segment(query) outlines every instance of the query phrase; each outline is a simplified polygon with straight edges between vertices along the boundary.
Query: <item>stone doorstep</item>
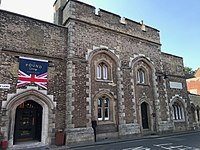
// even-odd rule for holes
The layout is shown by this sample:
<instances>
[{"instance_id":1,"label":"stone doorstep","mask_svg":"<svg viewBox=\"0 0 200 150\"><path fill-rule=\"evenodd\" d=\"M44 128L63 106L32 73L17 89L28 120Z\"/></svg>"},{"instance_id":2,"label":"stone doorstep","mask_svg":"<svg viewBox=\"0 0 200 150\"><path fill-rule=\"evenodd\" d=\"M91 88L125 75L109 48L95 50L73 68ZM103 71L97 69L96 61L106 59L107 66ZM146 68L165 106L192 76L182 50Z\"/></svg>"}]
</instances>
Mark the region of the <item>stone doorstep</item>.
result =
<instances>
[{"instance_id":1,"label":"stone doorstep","mask_svg":"<svg viewBox=\"0 0 200 150\"><path fill-rule=\"evenodd\" d=\"M8 150L68 150L69 148L69 147L65 145L61 146L57 146L53 145L49 146L33 145L32 146L28 145L29 146L25 145L21 144L23 145L18 146L20 145L15 146L11 148L8 148Z\"/></svg>"}]
</instances>

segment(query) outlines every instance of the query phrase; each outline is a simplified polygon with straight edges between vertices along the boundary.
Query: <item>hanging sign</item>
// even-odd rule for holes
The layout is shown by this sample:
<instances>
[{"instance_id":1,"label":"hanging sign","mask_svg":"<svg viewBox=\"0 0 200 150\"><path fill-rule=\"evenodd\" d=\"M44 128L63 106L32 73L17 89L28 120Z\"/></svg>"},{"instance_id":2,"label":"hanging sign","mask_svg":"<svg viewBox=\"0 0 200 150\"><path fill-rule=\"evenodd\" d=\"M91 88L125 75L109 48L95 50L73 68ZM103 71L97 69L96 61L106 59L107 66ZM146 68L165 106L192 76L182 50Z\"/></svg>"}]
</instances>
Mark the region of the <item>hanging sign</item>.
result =
<instances>
[{"instance_id":1,"label":"hanging sign","mask_svg":"<svg viewBox=\"0 0 200 150\"><path fill-rule=\"evenodd\" d=\"M47 74L48 64L48 60L44 60L31 58L23 57L19 57L19 66L18 77L17 86L19 87L29 83L34 83L44 88L45 89L47 89Z\"/></svg>"}]
</instances>

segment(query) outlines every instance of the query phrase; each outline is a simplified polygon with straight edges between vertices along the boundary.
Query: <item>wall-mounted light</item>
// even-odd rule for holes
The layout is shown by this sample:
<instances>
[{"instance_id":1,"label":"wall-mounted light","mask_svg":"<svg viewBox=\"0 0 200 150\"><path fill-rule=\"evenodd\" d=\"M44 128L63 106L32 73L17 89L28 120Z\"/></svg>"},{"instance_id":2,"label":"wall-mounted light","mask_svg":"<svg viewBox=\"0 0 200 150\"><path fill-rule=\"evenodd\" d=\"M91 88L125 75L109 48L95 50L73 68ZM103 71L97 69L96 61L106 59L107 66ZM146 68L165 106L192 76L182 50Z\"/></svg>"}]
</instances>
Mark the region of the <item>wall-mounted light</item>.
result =
<instances>
[{"instance_id":1,"label":"wall-mounted light","mask_svg":"<svg viewBox=\"0 0 200 150\"><path fill-rule=\"evenodd\" d=\"M167 79L168 78L166 74L164 74L164 79Z\"/></svg>"}]
</instances>

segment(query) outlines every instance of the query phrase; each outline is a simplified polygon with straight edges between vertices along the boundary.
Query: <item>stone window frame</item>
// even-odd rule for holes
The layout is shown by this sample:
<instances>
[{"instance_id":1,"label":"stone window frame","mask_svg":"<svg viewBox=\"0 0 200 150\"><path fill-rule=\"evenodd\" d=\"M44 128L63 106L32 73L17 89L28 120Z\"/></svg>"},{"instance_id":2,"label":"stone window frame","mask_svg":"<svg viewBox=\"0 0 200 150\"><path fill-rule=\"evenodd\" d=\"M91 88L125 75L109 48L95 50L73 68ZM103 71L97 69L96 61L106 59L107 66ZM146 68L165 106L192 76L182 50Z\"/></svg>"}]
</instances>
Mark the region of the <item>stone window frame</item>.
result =
<instances>
[{"instance_id":1,"label":"stone window frame","mask_svg":"<svg viewBox=\"0 0 200 150\"><path fill-rule=\"evenodd\" d=\"M146 55L140 54L137 55L135 55L133 59L131 56L129 64L130 68L131 66L132 72L131 70L132 74L131 72L132 78L133 80L135 85L139 85L148 86L151 84L151 80L154 87L156 82L155 79L155 72L156 72L155 68L154 63L150 58L145 56ZM141 69L140 68L144 71L145 75L145 82L143 83L138 83L137 80L137 70Z\"/></svg>"},{"instance_id":2,"label":"stone window frame","mask_svg":"<svg viewBox=\"0 0 200 150\"><path fill-rule=\"evenodd\" d=\"M109 97L108 97L104 95L100 97L99 98L97 101L98 111L97 109L98 116L97 114L98 121L105 121L110 120L110 101ZM100 112L101 116L102 117L99 117L99 109L101 113ZM107 110L107 114L106 116L106 112Z\"/></svg>"},{"instance_id":3,"label":"stone window frame","mask_svg":"<svg viewBox=\"0 0 200 150\"><path fill-rule=\"evenodd\" d=\"M176 101L175 99L171 106L172 108L172 113L173 121L176 122L184 122L185 120L185 109L183 103L179 100L176 99Z\"/></svg>"},{"instance_id":4,"label":"stone window frame","mask_svg":"<svg viewBox=\"0 0 200 150\"><path fill-rule=\"evenodd\" d=\"M107 82L112 82L113 78L112 67L112 63L107 60L103 58L101 59L99 59L95 61L95 79L96 81ZM98 77L99 75L97 74L98 70L97 69L99 68L99 64L102 68L101 69L101 75L102 76ZM107 67L106 74L107 74L105 79L104 76L104 71L103 67L105 66Z\"/></svg>"},{"instance_id":5,"label":"stone window frame","mask_svg":"<svg viewBox=\"0 0 200 150\"><path fill-rule=\"evenodd\" d=\"M183 114L183 109L181 105L177 102L174 102L173 106L172 104L173 110L173 119L176 120L182 120L184 115Z\"/></svg>"},{"instance_id":6,"label":"stone window frame","mask_svg":"<svg viewBox=\"0 0 200 150\"><path fill-rule=\"evenodd\" d=\"M95 116L94 120L96 120L98 124L109 124L114 123L116 122L115 117L116 113L115 111L115 107L116 103L113 96L109 94L106 91L104 92L105 91L101 92L95 96L93 100L94 100L94 116ZM104 119L100 120L98 118L98 101L100 97L105 97L109 98L109 120L102 120Z\"/></svg>"},{"instance_id":7,"label":"stone window frame","mask_svg":"<svg viewBox=\"0 0 200 150\"><path fill-rule=\"evenodd\" d=\"M137 65L135 69L135 74L136 84L141 85L150 85L149 76L149 72L148 68L144 65L144 62L147 66L148 64L141 60L142 62L142 63ZM142 76L138 76L138 72L143 73L143 77L141 78L143 78L143 82L142 83L140 79L141 77Z\"/></svg>"},{"instance_id":8,"label":"stone window frame","mask_svg":"<svg viewBox=\"0 0 200 150\"><path fill-rule=\"evenodd\" d=\"M108 80L110 72L109 69L108 65L104 62L100 62L102 63L97 64L96 71L96 79L101 80Z\"/></svg>"},{"instance_id":9,"label":"stone window frame","mask_svg":"<svg viewBox=\"0 0 200 150\"><path fill-rule=\"evenodd\" d=\"M142 70L141 68L137 70L137 83L144 84L145 82L145 71L144 73L143 68Z\"/></svg>"}]
</instances>

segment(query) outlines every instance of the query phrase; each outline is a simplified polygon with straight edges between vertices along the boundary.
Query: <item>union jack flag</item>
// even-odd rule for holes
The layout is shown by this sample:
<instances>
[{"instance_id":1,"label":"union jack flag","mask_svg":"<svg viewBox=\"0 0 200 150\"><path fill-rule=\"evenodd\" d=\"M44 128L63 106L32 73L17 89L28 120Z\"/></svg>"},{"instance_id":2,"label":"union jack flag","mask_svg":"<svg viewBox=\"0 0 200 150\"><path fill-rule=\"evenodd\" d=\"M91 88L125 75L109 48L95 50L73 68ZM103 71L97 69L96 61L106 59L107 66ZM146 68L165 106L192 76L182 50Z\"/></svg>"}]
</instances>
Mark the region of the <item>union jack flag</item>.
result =
<instances>
[{"instance_id":1,"label":"union jack flag","mask_svg":"<svg viewBox=\"0 0 200 150\"><path fill-rule=\"evenodd\" d=\"M17 86L24 86L26 84L30 83L34 83L44 88L45 89L47 89L47 75L48 61L46 60L35 59L33 58L20 57L19 60L19 66L18 77Z\"/></svg>"}]
</instances>

